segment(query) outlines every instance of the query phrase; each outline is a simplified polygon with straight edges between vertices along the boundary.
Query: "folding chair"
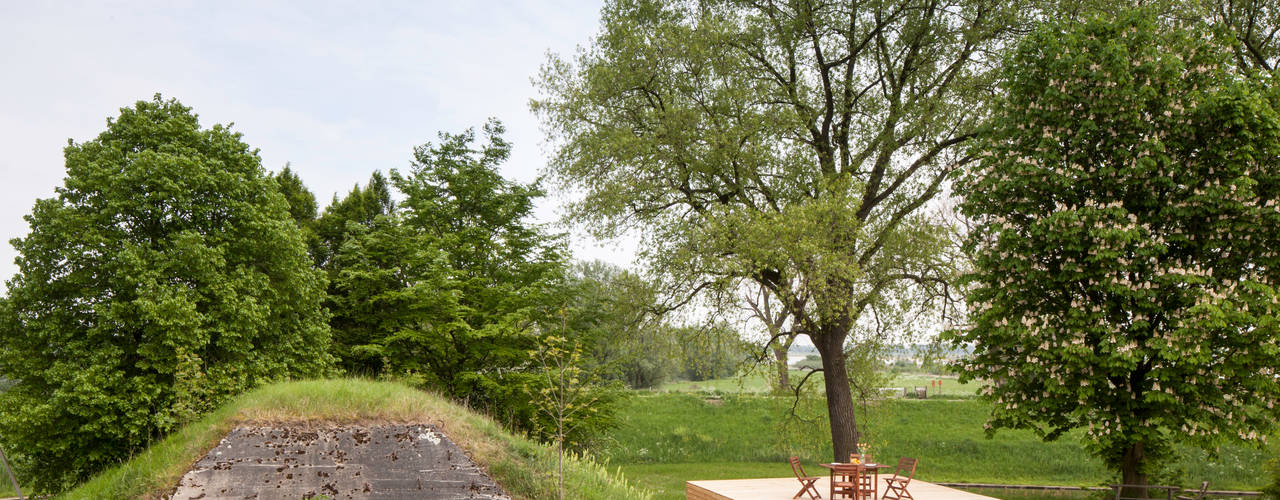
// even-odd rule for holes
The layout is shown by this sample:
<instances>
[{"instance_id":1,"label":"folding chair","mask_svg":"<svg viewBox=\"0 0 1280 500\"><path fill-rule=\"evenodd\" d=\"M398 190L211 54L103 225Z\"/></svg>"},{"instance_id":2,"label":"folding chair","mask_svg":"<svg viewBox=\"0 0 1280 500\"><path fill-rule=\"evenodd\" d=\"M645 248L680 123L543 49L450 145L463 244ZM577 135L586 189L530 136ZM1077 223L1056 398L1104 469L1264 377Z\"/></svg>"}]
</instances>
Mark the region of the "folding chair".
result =
<instances>
[{"instance_id":1,"label":"folding chair","mask_svg":"<svg viewBox=\"0 0 1280 500\"><path fill-rule=\"evenodd\" d=\"M874 500L875 491L872 474L860 464L833 464L830 496L832 500L841 499Z\"/></svg>"},{"instance_id":2,"label":"folding chair","mask_svg":"<svg viewBox=\"0 0 1280 500\"><path fill-rule=\"evenodd\" d=\"M819 478L807 476L804 472L798 457L792 455L790 462L794 473L797 479L802 485L802 489L793 496L793 500L799 498L804 494L808 493L811 499L821 499L820 494L814 485Z\"/></svg>"},{"instance_id":3,"label":"folding chair","mask_svg":"<svg viewBox=\"0 0 1280 500\"><path fill-rule=\"evenodd\" d=\"M893 477L886 480L886 491L882 499L914 499L907 489L916 468L917 460L913 458L901 457L898 464Z\"/></svg>"}]
</instances>

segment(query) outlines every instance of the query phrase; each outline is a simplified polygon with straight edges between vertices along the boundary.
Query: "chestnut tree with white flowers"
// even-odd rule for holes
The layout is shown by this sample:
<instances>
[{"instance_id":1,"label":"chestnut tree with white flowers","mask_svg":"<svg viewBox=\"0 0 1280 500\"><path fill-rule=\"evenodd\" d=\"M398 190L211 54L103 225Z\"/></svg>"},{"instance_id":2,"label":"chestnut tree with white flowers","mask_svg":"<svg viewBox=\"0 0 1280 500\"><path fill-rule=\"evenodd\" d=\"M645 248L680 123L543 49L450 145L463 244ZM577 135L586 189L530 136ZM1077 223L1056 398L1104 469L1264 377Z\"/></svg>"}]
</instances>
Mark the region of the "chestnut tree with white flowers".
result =
<instances>
[{"instance_id":1,"label":"chestnut tree with white flowers","mask_svg":"<svg viewBox=\"0 0 1280 500\"><path fill-rule=\"evenodd\" d=\"M974 224L965 247L975 261L967 282L968 325L949 334L956 343L973 346L972 356L958 364L962 381L988 379L981 393L994 404L987 432L1003 428L1031 429L1047 441L1082 427L1087 447L1130 484L1144 484L1178 441L1208 446L1227 440L1262 443L1280 418L1277 361L1280 357L1280 127L1280 97L1264 76L1243 74L1230 64L1230 51L1188 26L1158 29L1153 15L1138 11L1108 19L1043 26L1027 38L1005 64L1003 89L990 123L973 146L982 159L957 179L962 211Z\"/></svg>"}]
</instances>

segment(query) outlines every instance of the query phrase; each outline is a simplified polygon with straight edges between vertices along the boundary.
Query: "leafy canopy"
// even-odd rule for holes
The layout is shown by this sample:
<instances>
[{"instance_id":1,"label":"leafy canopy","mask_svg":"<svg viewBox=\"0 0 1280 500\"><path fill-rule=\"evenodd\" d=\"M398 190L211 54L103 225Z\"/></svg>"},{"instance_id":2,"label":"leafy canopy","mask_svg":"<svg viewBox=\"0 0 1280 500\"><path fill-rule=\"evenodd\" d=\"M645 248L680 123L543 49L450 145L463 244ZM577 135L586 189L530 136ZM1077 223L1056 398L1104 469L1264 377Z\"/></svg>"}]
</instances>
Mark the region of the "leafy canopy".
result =
<instances>
[{"instance_id":1,"label":"leafy canopy","mask_svg":"<svg viewBox=\"0 0 1280 500\"><path fill-rule=\"evenodd\" d=\"M992 61L985 53L996 49L1018 5L990 1L780 2L614 0L604 6L601 33L573 62L553 57L539 79L546 98L533 102L558 149L548 170L566 188L583 195L570 209L570 216L605 238L633 231L642 239L641 254L675 306L700 296L723 308L737 308L740 292L751 286L764 286L792 315L789 332L810 335L823 355L836 458L855 451L857 434L843 353L850 336L878 334L869 318L890 319L896 306L923 302L914 292L943 282L947 271L938 258L947 236L920 209L941 192L949 171L970 159L956 146L969 138L980 118Z\"/></svg>"},{"instance_id":2,"label":"leafy canopy","mask_svg":"<svg viewBox=\"0 0 1280 500\"><path fill-rule=\"evenodd\" d=\"M990 126L975 145L983 160L959 180L963 212L976 221L967 246L976 258L968 295L972 324L954 340L974 345L973 357L961 365L962 380L990 379L984 395L995 403L990 428L1030 428L1049 440L1082 426L1088 446L1128 482L1143 481L1178 438L1208 445L1226 438L1257 442L1275 429L1280 386L1277 376L1280 267L1280 117L1274 92L1232 70L1223 50L1189 28L1158 30L1152 16L1139 12L1078 25L1051 24L1031 34L1005 66L1004 93Z\"/></svg>"},{"instance_id":3,"label":"leafy canopy","mask_svg":"<svg viewBox=\"0 0 1280 500\"><path fill-rule=\"evenodd\" d=\"M536 184L522 184L504 179L497 169L509 156L510 144L502 140L503 126L494 120L483 128L487 141L478 147L474 130L440 135L440 143L419 146L409 172L392 171L391 182L405 199L392 209L374 186L347 198L356 213L371 215L371 220L348 222L332 264L336 348L347 368L409 376L421 384L490 410L504 409L517 425L531 420L534 409L524 389L533 375L525 372L534 343L536 319L549 316L565 268L562 239L529 221L534 199L543 194Z\"/></svg>"},{"instance_id":4,"label":"leafy canopy","mask_svg":"<svg viewBox=\"0 0 1280 500\"><path fill-rule=\"evenodd\" d=\"M247 388L282 377L321 375L329 367L327 317L320 304L326 283L322 273L313 269L301 234L275 181L263 172L257 153L224 125L203 130L189 107L158 97L121 110L97 138L65 148L66 179L54 197L37 201L29 217L30 235L12 241L18 252L19 271L8 283L9 296L0 309L0 375L20 382L0 397L0 431L6 450L21 454L21 477L30 478L40 491L55 491L122 458L162 434Z\"/></svg>"}]
</instances>

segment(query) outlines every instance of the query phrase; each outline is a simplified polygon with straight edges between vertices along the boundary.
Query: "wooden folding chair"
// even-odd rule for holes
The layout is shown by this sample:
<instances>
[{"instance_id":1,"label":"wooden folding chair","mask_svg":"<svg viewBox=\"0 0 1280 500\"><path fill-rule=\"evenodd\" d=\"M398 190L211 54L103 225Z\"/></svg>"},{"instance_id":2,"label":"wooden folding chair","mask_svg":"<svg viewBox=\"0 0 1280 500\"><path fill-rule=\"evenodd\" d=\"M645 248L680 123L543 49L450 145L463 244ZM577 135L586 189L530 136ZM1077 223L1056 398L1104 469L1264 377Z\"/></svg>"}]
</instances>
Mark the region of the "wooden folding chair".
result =
<instances>
[{"instance_id":1,"label":"wooden folding chair","mask_svg":"<svg viewBox=\"0 0 1280 500\"><path fill-rule=\"evenodd\" d=\"M790 462L794 473L797 479L802 485L802 489L793 496L793 500L799 498L804 494L808 493L811 499L821 499L820 494L816 488L815 484L819 477L811 477L806 475L803 470L802 466L798 457L792 455Z\"/></svg>"},{"instance_id":2,"label":"wooden folding chair","mask_svg":"<svg viewBox=\"0 0 1280 500\"><path fill-rule=\"evenodd\" d=\"M832 473L830 498L834 500L839 499L874 500L875 493L873 477L861 464L832 464Z\"/></svg>"},{"instance_id":3,"label":"wooden folding chair","mask_svg":"<svg viewBox=\"0 0 1280 500\"><path fill-rule=\"evenodd\" d=\"M1194 496L1186 496L1180 495L1175 497L1178 500L1202 500L1205 496L1207 492L1209 485L1209 481L1203 481L1201 487L1198 491L1194 491ZM1190 490L1183 490L1186 491L1192 491Z\"/></svg>"},{"instance_id":4,"label":"wooden folding chair","mask_svg":"<svg viewBox=\"0 0 1280 500\"><path fill-rule=\"evenodd\" d=\"M901 457L898 464L893 477L886 480L886 491L882 499L914 499L907 489L916 468L917 460L913 458Z\"/></svg>"}]
</instances>

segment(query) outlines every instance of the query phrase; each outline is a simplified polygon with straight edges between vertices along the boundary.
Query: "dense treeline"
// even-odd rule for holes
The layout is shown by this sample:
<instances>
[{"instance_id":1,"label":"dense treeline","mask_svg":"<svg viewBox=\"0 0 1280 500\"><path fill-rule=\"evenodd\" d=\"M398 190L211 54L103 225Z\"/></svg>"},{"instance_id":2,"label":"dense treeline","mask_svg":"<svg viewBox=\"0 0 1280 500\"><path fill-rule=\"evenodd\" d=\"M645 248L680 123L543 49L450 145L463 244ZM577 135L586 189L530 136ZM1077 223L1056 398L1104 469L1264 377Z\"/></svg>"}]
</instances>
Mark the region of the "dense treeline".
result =
<instances>
[{"instance_id":1,"label":"dense treeline","mask_svg":"<svg viewBox=\"0 0 1280 500\"><path fill-rule=\"evenodd\" d=\"M498 170L512 150L498 121L417 147L407 171L377 172L320 212L315 197L291 166L269 175L255 152L227 127L202 128L191 109L159 97L123 109L98 138L66 148L67 179L54 198L39 201L30 216L31 234L17 241L20 268L0 303L0 444L14 456L21 476L40 491L58 491L115 462L243 391L271 380L343 374L393 378L442 393L495 416L514 429L582 448L612 423L612 405L623 387L651 387L674 377L722 376L733 373L744 353L729 341L738 335L720 324L705 328L668 325L655 315L655 291L640 275L601 263L572 263L563 237L532 221L531 212L543 189L503 178ZM550 344L576 351L574 389L591 395L592 412L571 415L572 425L552 421L541 404L553 379L545 374ZM556 426L573 430L553 437Z\"/></svg>"}]
</instances>

